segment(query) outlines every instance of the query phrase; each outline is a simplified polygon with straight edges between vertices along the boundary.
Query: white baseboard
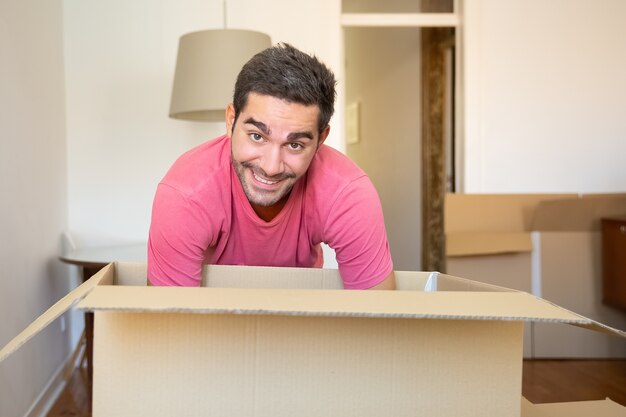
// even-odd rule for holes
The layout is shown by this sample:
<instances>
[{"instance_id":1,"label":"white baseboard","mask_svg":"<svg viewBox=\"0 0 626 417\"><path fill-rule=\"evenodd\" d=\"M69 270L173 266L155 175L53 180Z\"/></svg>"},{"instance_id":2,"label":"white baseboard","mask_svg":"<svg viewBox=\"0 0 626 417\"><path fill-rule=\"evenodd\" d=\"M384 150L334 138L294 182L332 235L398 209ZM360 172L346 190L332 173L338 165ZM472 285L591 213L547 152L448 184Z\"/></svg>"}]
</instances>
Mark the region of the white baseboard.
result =
<instances>
[{"instance_id":1,"label":"white baseboard","mask_svg":"<svg viewBox=\"0 0 626 417\"><path fill-rule=\"evenodd\" d=\"M35 400L29 409L24 415L24 417L46 417L46 416L65 387L68 381L66 373L66 369L70 366L73 370L78 364L80 357L78 359L73 351L68 358L62 362L37 398ZM75 363L70 362L75 361Z\"/></svg>"}]
</instances>

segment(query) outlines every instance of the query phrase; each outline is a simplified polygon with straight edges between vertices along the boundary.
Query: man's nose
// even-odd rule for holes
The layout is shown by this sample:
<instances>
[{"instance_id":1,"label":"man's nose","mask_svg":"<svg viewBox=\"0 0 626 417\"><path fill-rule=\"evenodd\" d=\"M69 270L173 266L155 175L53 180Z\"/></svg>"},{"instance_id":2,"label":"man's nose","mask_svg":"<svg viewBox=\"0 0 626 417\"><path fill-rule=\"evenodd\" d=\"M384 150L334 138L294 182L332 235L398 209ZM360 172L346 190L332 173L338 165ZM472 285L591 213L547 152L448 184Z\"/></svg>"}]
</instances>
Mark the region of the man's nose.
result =
<instances>
[{"instance_id":1,"label":"man's nose","mask_svg":"<svg viewBox=\"0 0 626 417\"><path fill-rule=\"evenodd\" d=\"M278 146L271 146L265 152L261 161L260 167L268 177L273 177L282 174L284 171L284 166L282 158L281 148Z\"/></svg>"}]
</instances>

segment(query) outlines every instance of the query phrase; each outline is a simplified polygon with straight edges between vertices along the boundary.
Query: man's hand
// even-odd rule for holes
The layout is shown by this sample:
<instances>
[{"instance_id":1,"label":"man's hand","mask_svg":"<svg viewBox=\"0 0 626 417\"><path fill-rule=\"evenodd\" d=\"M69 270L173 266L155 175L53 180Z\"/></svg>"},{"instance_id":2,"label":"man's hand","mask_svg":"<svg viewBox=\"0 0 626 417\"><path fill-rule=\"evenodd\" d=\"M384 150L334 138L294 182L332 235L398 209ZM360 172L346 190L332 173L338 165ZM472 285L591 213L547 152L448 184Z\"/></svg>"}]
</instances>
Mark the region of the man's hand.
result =
<instances>
[{"instance_id":1,"label":"man's hand","mask_svg":"<svg viewBox=\"0 0 626 417\"><path fill-rule=\"evenodd\" d=\"M368 289L375 290L395 290L396 288L395 276L393 270L384 280L375 286Z\"/></svg>"}]
</instances>

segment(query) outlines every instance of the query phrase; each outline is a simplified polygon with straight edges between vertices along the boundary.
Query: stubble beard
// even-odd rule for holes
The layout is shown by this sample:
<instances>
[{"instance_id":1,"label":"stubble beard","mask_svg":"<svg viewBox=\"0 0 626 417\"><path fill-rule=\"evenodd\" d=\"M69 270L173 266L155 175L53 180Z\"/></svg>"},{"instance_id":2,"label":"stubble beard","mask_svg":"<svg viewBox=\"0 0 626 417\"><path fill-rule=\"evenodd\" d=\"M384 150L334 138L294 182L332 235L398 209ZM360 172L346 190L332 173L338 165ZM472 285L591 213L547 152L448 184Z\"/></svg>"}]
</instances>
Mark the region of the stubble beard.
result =
<instances>
[{"instance_id":1,"label":"stubble beard","mask_svg":"<svg viewBox=\"0 0 626 417\"><path fill-rule=\"evenodd\" d=\"M264 207L268 207L276 204L288 195L293 187L294 181L287 187L279 189L274 192L260 189L254 189L246 177L246 170L249 170L261 177L271 179L275 181L295 180L295 175L286 173L278 177L269 177L257 166L249 162L238 162L231 156L231 161L244 192L250 203L256 205Z\"/></svg>"}]
</instances>

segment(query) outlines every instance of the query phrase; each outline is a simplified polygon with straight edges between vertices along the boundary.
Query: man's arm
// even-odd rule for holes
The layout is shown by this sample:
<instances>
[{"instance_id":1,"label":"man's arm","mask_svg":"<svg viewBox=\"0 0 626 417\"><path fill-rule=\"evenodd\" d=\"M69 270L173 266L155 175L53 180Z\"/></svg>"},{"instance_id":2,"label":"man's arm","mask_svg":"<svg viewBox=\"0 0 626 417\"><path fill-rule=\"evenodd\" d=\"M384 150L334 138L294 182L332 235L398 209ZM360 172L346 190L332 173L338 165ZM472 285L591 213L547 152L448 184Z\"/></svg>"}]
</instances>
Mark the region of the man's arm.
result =
<instances>
[{"instance_id":1,"label":"man's arm","mask_svg":"<svg viewBox=\"0 0 626 417\"><path fill-rule=\"evenodd\" d=\"M214 228L210 221L193 201L189 201L183 194L169 186L160 184L154 199L148 242L148 282L153 285L180 286L200 286L201 273L204 256L204 250L208 247L212 232Z\"/></svg>"},{"instance_id":2,"label":"man's arm","mask_svg":"<svg viewBox=\"0 0 626 417\"><path fill-rule=\"evenodd\" d=\"M385 279L378 284L368 289L373 290L396 290L396 284L394 272L392 271Z\"/></svg>"},{"instance_id":3,"label":"man's arm","mask_svg":"<svg viewBox=\"0 0 626 417\"><path fill-rule=\"evenodd\" d=\"M342 189L334 200L325 231L326 243L335 250L340 274L344 282L344 288L355 289L395 289L395 279L392 260L386 232L381 204L375 189L369 178L363 176L351 182L347 187Z\"/></svg>"}]
</instances>

